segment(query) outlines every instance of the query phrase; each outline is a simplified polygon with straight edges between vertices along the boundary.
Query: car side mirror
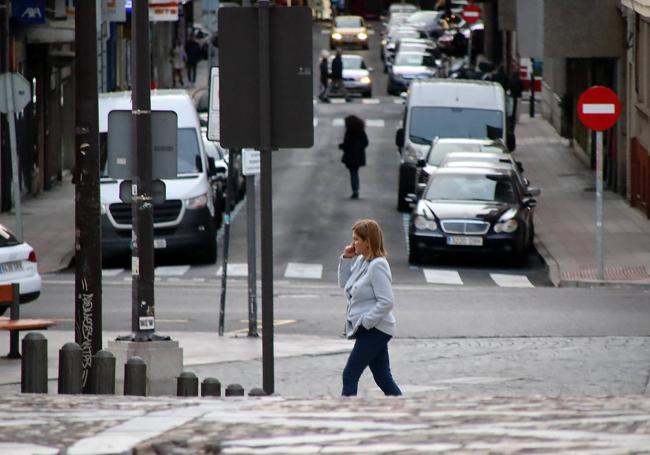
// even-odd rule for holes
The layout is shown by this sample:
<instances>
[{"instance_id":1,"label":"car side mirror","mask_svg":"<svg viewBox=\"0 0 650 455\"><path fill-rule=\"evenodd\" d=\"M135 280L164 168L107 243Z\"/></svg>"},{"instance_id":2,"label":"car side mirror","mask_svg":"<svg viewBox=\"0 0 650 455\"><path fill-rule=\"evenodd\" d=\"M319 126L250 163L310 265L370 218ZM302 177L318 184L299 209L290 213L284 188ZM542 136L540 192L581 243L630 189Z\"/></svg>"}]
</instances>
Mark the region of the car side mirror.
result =
<instances>
[{"instance_id":1,"label":"car side mirror","mask_svg":"<svg viewBox=\"0 0 650 455\"><path fill-rule=\"evenodd\" d=\"M526 207L533 208L537 206L537 202L535 198L529 197L530 198L525 198L523 201L523 203Z\"/></svg>"},{"instance_id":2,"label":"car side mirror","mask_svg":"<svg viewBox=\"0 0 650 455\"><path fill-rule=\"evenodd\" d=\"M404 147L404 143L405 139L404 130L403 128L399 128L396 133L395 141L396 147L400 148Z\"/></svg>"},{"instance_id":3,"label":"car side mirror","mask_svg":"<svg viewBox=\"0 0 650 455\"><path fill-rule=\"evenodd\" d=\"M208 157L208 175L211 176L215 175L217 172L217 171L214 158L212 157Z\"/></svg>"},{"instance_id":4,"label":"car side mirror","mask_svg":"<svg viewBox=\"0 0 650 455\"><path fill-rule=\"evenodd\" d=\"M424 159L418 159L417 163L417 167L422 168L426 166L426 160Z\"/></svg>"},{"instance_id":5,"label":"car side mirror","mask_svg":"<svg viewBox=\"0 0 650 455\"><path fill-rule=\"evenodd\" d=\"M527 187L527 192L530 196L537 197L541 195L541 189L536 187L529 187L528 189Z\"/></svg>"},{"instance_id":6,"label":"car side mirror","mask_svg":"<svg viewBox=\"0 0 650 455\"><path fill-rule=\"evenodd\" d=\"M520 173L522 173L524 172L524 168L522 162L518 161L515 161L517 168Z\"/></svg>"}]
</instances>

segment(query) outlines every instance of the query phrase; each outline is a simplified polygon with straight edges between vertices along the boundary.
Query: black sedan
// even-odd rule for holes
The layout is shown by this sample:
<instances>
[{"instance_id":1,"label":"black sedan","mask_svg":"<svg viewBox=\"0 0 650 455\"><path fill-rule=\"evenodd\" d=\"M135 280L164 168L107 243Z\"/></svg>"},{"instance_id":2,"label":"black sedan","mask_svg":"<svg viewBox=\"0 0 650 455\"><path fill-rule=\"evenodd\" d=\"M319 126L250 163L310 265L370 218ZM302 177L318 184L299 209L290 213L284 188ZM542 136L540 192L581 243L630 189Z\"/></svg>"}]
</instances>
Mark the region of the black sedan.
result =
<instances>
[{"instance_id":1,"label":"black sedan","mask_svg":"<svg viewBox=\"0 0 650 455\"><path fill-rule=\"evenodd\" d=\"M428 252L454 252L465 251L505 253L518 262L524 262L534 239L534 226L533 217L536 200L527 193L513 169L474 168L441 168L431 176L420 200L416 201L415 195L409 195L408 199L415 207L409 224L409 262L420 263Z\"/></svg>"}]
</instances>

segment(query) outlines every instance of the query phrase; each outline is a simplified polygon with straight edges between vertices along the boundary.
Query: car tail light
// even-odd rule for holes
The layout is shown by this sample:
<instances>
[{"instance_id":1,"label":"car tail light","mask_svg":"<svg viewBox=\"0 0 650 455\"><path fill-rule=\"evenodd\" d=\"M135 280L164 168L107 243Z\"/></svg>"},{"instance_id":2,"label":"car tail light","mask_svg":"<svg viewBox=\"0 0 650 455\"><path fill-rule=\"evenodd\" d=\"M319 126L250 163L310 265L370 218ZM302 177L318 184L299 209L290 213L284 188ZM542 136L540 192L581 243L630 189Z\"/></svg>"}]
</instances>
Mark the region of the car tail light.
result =
<instances>
[{"instance_id":1,"label":"car tail light","mask_svg":"<svg viewBox=\"0 0 650 455\"><path fill-rule=\"evenodd\" d=\"M32 252L31 250L28 257L28 261L31 262L35 263L37 262L37 258L35 253L32 249Z\"/></svg>"}]
</instances>

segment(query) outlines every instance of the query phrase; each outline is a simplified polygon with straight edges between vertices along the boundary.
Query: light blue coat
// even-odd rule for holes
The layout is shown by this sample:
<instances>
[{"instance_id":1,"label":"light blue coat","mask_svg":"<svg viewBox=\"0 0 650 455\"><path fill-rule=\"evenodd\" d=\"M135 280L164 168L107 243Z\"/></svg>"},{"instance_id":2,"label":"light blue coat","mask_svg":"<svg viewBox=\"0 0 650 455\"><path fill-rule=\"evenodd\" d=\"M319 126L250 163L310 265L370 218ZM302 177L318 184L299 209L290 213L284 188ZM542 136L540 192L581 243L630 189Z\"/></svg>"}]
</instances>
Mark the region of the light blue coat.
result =
<instances>
[{"instance_id":1,"label":"light blue coat","mask_svg":"<svg viewBox=\"0 0 650 455\"><path fill-rule=\"evenodd\" d=\"M339 286L344 288L348 303L346 323L346 335L351 338L361 324L367 329L375 328L394 337L396 320L392 311L394 304L394 297L392 289L392 277L389 265L385 257L378 257L370 262L366 261L361 254L353 258L339 257L338 278Z\"/></svg>"}]
</instances>

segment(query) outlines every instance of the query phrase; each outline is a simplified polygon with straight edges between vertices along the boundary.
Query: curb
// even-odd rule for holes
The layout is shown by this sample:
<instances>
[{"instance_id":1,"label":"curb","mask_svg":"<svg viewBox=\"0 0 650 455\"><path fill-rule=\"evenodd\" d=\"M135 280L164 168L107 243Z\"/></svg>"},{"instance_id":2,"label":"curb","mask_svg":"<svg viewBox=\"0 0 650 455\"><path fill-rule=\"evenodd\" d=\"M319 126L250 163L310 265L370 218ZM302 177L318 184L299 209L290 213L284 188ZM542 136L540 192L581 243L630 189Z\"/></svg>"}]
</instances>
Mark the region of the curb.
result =
<instances>
[{"instance_id":1,"label":"curb","mask_svg":"<svg viewBox=\"0 0 650 455\"><path fill-rule=\"evenodd\" d=\"M551 281L554 287L561 287L562 283L561 280L560 267L558 263L550 253L544 243L542 242L537 234L535 234L533 244L538 254L541 256L545 263L549 274L549 278Z\"/></svg>"}]
</instances>

